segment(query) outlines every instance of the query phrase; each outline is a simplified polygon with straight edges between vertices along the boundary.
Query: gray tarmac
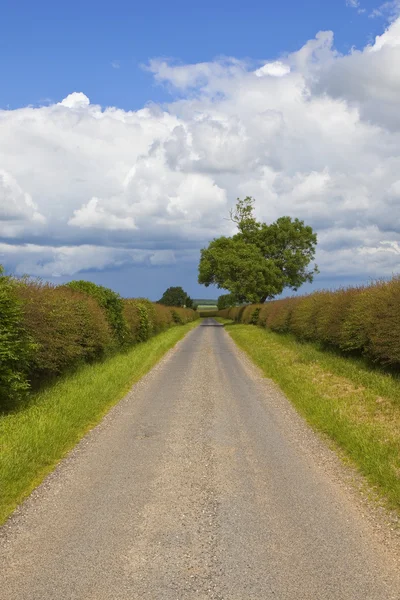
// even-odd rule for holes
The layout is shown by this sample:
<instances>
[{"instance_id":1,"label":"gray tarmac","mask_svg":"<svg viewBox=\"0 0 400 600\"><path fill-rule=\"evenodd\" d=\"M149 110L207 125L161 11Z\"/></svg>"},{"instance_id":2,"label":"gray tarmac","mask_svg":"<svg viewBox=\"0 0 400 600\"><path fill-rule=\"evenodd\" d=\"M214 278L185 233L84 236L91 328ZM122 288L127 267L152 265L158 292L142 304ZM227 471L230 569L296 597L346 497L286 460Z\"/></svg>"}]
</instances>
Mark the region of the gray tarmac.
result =
<instances>
[{"instance_id":1,"label":"gray tarmac","mask_svg":"<svg viewBox=\"0 0 400 600\"><path fill-rule=\"evenodd\" d=\"M208 600L400 600L400 583L397 556L382 543L346 488L325 469L321 444L274 385L253 369L222 327L209 318L184 338L107 416L100 425L91 432L30 497L0 531L0 600Z\"/></svg>"}]
</instances>

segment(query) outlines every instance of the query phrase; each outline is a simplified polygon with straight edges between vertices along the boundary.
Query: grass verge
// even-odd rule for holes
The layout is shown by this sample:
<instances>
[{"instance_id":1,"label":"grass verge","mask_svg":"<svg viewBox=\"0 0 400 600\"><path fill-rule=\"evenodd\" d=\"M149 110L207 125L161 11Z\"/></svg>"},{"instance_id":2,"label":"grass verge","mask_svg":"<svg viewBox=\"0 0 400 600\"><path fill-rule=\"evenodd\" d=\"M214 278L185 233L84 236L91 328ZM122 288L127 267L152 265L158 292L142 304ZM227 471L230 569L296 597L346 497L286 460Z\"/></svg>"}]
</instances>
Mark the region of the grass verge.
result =
<instances>
[{"instance_id":1,"label":"grass verge","mask_svg":"<svg viewBox=\"0 0 400 600\"><path fill-rule=\"evenodd\" d=\"M139 345L99 363L84 366L74 374L62 379L51 387L33 396L27 405L16 412L0 416L0 524L3 523L20 502L51 472L59 460L78 443L81 438L102 419L109 409L119 401L129 390L131 386L148 372L170 348L174 346L189 330L198 325L198 321L185 325L172 328Z\"/></svg>"},{"instance_id":2,"label":"grass verge","mask_svg":"<svg viewBox=\"0 0 400 600\"><path fill-rule=\"evenodd\" d=\"M362 360L344 356L322 349L313 343L301 343L289 335L278 334L250 325L241 325L229 323L224 326L233 339L267 375L277 383L305 419L317 430L328 436L339 446L391 508L400 509L400 378L374 369Z\"/></svg>"}]
</instances>

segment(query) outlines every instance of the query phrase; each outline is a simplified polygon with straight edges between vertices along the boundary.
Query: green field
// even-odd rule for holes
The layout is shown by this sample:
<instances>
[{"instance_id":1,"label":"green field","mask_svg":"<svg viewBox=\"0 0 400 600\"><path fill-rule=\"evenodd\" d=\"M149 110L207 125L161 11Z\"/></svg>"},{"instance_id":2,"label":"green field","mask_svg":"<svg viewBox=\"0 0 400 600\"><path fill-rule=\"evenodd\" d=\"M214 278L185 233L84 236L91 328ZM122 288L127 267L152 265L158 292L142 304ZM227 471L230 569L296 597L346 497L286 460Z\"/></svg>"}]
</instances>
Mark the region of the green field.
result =
<instances>
[{"instance_id":1,"label":"green field","mask_svg":"<svg viewBox=\"0 0 400 600\"><path fill-rule=\"evenodd\" d=\"M199 304L201 305L197 305L197 310L202 312L207 311L214 311L218 310L217 305L203 305Z\"/></svg>"},{"instance_id":2,"label":"green field","mask_svg":"<svg viewBox=\"0 0 400 600\"><path fill-rule=\"evenodd\" d=\"M214 312L218 310L217 304L217 300L211 299L196 299L192 302L197 306L197 309L200 313L204 313L210 311L214 311ZM204 314L200 315L204 317Z\"/></svg>"}]
</instances>

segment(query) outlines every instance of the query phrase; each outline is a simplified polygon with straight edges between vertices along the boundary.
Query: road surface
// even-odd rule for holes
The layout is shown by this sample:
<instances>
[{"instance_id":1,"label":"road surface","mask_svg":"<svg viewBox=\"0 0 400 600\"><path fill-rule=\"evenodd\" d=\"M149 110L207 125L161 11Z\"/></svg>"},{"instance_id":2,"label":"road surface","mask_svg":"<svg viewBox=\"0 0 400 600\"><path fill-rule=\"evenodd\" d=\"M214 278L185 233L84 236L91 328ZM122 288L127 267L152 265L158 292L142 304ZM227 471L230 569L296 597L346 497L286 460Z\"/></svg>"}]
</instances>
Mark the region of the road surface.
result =
<instances>
[{"instance_id":1,"label":"road surface","mask_svg":"<svg viewBox=\"0 0 400 600\"><path fill-rule=\"evenodd\" d=\"M0 534L0 600L208 600L400 600L400 586L395 559L381 544L343 486L329 476L307 440L312 435L275 387L249 366L223 328L208 318L163 359L71 454L21 508Z\"/></svg>"}]
</instances>

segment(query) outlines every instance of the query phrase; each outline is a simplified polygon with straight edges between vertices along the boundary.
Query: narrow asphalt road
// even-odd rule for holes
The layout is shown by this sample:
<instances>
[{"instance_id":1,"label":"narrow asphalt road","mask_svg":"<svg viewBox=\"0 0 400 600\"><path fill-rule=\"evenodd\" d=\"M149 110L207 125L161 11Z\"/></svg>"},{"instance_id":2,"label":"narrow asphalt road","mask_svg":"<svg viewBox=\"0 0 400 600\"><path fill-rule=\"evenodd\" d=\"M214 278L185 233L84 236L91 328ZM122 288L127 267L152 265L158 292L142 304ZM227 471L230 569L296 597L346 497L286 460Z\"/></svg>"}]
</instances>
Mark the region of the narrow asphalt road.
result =
<instances>
[{"instance_id":1,"label":"narrow asphalt road","mask_svg":"<svg viewBox=\"0 0 400 600\"><path fill-rule=\"evenodd\" d=\"M242 600L400 600L400 584L394 556L383 547L343 486L331 479L306 440L311 434L279 392L248 365L223 328L210 319L193 331L147 376L128 395L35 492L0 533L0 600L188 600L195 599Z\"/></svg>"}]
</instances>

